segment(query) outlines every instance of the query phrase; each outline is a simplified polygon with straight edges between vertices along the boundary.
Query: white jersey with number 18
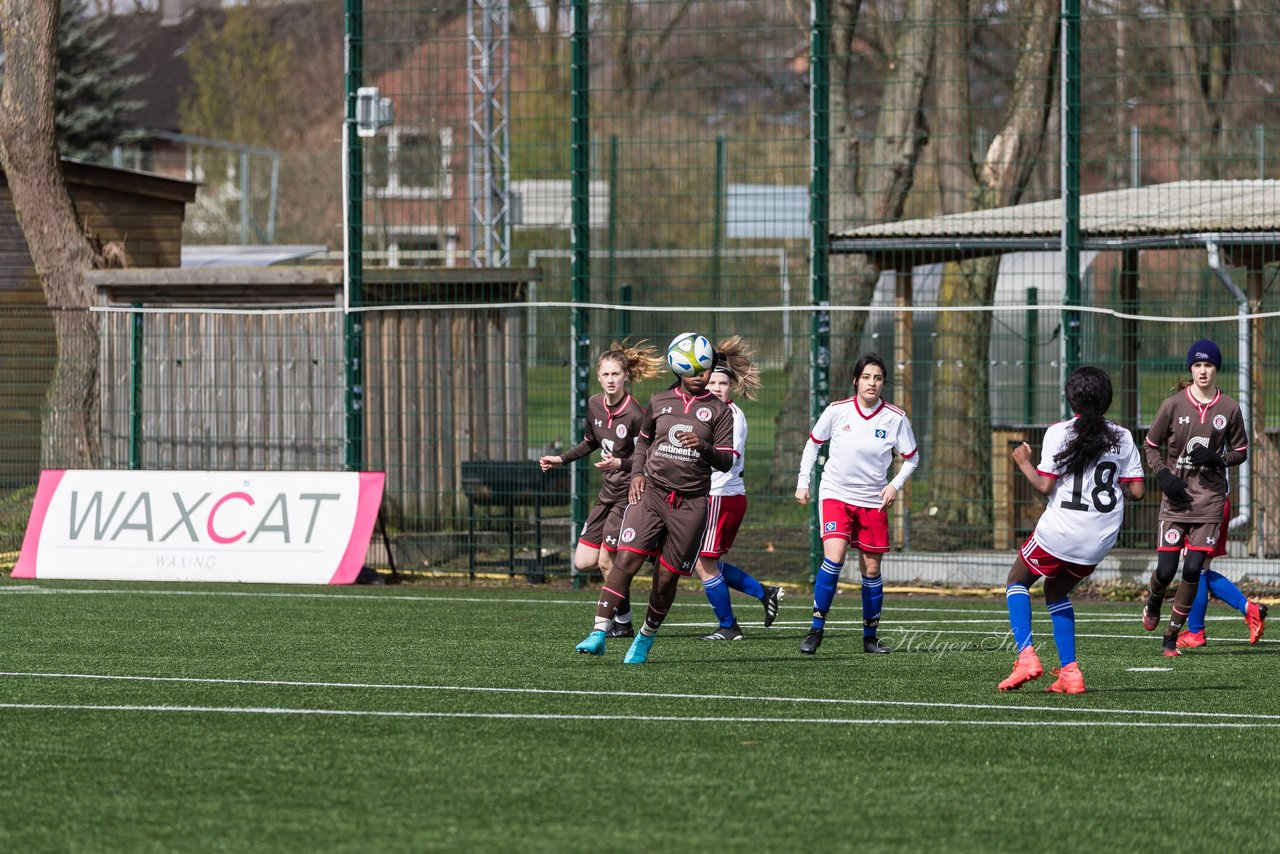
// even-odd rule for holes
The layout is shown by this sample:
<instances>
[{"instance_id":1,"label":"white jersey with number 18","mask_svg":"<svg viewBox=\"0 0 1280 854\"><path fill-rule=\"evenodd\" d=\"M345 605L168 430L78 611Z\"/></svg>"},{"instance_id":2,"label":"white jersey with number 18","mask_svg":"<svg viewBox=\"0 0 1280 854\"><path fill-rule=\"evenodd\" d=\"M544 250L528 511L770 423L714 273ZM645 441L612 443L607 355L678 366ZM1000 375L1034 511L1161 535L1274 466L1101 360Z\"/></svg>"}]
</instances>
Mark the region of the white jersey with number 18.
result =
<instances>
[{"instance_id":1,"label":"white jersey with number 18","mask_svg":"<svg viewBox=\"0 0 1280 854\"><path fill-rule=\"evenodd\" d=\"M1107 450L1078 476L1074 472L1060 470L1053 458L1067 446L1075 419L1051 425L1046 431L1038 473L1057 481L1048 497L1047 505L1036 526L1034 537L1043 549L1063 561L1090 566L1098 564L1114 546L1123 520L1124 494L1121 484L1142 480L1144 475L1139 453L1130 432L1108 421L1108 425L1119 438L1118 443Z\"/></svg>"}]
</instances>

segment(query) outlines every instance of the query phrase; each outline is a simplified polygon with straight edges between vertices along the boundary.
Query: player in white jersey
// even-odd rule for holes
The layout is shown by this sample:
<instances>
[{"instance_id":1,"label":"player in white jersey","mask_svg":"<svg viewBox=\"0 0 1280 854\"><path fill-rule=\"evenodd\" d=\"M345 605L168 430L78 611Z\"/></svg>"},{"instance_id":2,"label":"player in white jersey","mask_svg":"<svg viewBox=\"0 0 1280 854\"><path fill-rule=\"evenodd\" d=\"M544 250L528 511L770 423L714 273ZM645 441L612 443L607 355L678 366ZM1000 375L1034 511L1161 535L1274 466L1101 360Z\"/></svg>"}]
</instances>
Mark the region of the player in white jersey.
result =
<instances>
[{"instance_id":1,"label":"player in white jersey","mask_svg":"<svg viewBox=\"0 0 1280 854\"><path fill-rule=\"evenodd\" d=\"M1008 574L1006 594L1011 630L1018 654L1011 675L999 684L1000 691L1014 690L1044 673L1033 644L1029 587L1039 578L1045 578L1044 595L1060 660L1056 682L1046 690L1057 693L1083 694L1085 687L1075 654L1074 612L1068 595L1080 580L1089 576L1114 545L1123 519L1125 495L1140 500L1145 493L1141 457L1130 433L1103 417L1112 400L1112 387L1107 372L1095 367L1080 367L1069 376L1064 392L1075 417L1048 427L1038 468L1031 465L1031 447L1023 442L1011 455L1031 485L1048 499L1045 509Z\"/></svg>"},{"instance_id":2,"label":"player in white jersey","mask_svg":"<svg viewBox=\"0 0 1280 854\"><path fill-rule=\"evenodd\" d=\"M801 505L809 503L811 472L821 447L830 442L819 493L824 559L815 575L814 600L811 628L800 647L801 654L815 654L822 641L826 618L850 544L860 551L864 652L887 654L890 650L876 637L883 601L883 584L880 570L881 556L889 550L888 510L919 463L918 448L906 413L880 398L887 374L886 362L873 352L859 359L853 373L855 396L828 405L812 429L802 456L795 497ZM904 460L892 482L886 478L895 450Z\"/></svg>"},{"instance_id":3,"label":"player in white jersey","mask_svg":"<svg viewBox=\"0 0 1280 854\"><path fill-rule=\"evenodd\" d=\"M718 620L718 628L701 639L710 641L741 640L744 636L737 623L730 600L729 590L734 589L758 599L764 607L764 626L769 627L776 617L783 590L776 586L766 587L740 568L723 560L733 544L746 512L747 500L743 475L747 429L746 416L733 401L731 395L755 399L760 383L759 372L751 360L751 351L740 336L733 336L717 344L715 361L707 382L707 390L727 404L733 416L733 462L729 471L712 471L707 521L696 567L705 594Z\"/></svg>"}]
</instances>

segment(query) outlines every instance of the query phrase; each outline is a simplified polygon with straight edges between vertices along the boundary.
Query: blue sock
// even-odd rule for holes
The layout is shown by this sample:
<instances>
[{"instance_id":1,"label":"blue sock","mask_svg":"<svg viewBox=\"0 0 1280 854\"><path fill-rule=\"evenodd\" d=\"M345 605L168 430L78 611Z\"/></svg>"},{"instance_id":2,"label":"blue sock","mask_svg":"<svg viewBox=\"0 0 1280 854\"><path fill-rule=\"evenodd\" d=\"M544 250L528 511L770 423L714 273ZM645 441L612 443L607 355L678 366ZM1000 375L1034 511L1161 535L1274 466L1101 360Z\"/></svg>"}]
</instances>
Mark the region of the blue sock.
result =
<instances>
[{"instance_id":1,"label":"blue sock","mask_svg":"<svg viewBox=\"0 0 1280 854\"><path fill-rule=\"evenodd\" d=\"M1056 602L1046 604L1050 615L1054 640L1057 647L1060 663L1064 667L1076 661L1075 640L1075 623L1073 607L1069 598L1065 598Z\"/></svg>"},{"instance_id":2,"label":"blue sock","mask_svg":"<svg viewBox=\"0 0 1280 854\"><path fill-rule=\"evenodd\" d=\"M1031 625L1031 607L1030 596L1027 586L1020 584L1009 584L1006 589L1006 601L1011 629L1015 643L1017 653L1032 645L1033 641Z\"/></svg>"},{"instance_id":3,"label":"blue sock","mask_svg":"<svg viewBox=\"0 0 1280 854\"><path fill-rule=\"evenodd\" d=\"M721 627L733 626L736 621L730 602L729 589L722 575L715 578L703 581L703 588L707 599L713 609Z\"/></svg>"},{"instance_id":4,"label":"blue sock","mask_svg":"<svg viewBox=\"0 0 1280 854\"><path fill-rule=\"evenodd\" d=\"M874 578L861 577L861 592L864 629L864 637L876 637L883 601L883 579L881 575Z\"/></svg>"},{"instance_id":5,"label":"blue sock","mask_svg":"<svg viewBox=\"0 0 1280 854\"><path fill-rule=\"evenodd\" d=\"M765 593L763 585L752 576L733 564L721 561L718 566L729 587L757 599L763 599Z\"/></svg>"},{"instance_id":6,"label":"blue sock","mask_svg":"<svg viewBox=\"0 0 1280 854\"><path fill-rule=\"evenodd\" d=\"M1207 568L1202 574L1202 583L1207 578L1208 591L1214 596L1244 615L1248 604L1248 599L1238 588L1234 583L1224 576Z\"/></svg>"},{"instance_id":7,"label":"blue sock","mask_svg":"<svg viewBox=\"0 0 1280 854\"><path fill-rule=\"evenodd\" d=\"M1193 632L1204 632L1209 594L1209 585L1208 578L1209 572L1201 572L1200 580L1197 587L1197 591L1186 620L1186 630Z\"/></svg>"},{"instance_id":8,"label":"blue sock","mask_svg":"<svg viewBox=\"0 0 1280 854\"><path fill-rule=\"evenodd\" d=\"M814 610L811 629L820 629L824 627L826 614L829 610L835 595L838 581L842 568L842 564L838 564L828 559L824 558L816 578L814 588Z\"/></svg>"}]
</instances>

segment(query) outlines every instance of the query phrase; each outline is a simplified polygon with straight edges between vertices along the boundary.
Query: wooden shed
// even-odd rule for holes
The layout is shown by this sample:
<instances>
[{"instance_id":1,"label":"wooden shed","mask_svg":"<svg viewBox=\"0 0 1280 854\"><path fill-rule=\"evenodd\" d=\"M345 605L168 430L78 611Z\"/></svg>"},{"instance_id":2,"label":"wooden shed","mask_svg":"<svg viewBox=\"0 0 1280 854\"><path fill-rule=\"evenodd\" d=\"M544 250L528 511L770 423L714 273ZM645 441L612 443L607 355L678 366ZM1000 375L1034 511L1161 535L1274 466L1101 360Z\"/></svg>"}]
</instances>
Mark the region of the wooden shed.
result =
<instances>
[{"instance_id":1,"label":"wooden shed","mask_svg":"<svg viewBox=\"0 0 1280 854\"><path fill-rule=\"evenodd\" d=\"M97 270L89 274L103 307L165 309L161 312L111 311L103 315L101 356L103 465L110 468L340 470L346 466L346 359L341 269L334 267ZM540 277L540 269L366 271L365 293L378 307L359 314L364 342L363 387L363 468L387 472L386 501L399 519L443 520L460 513L462 463L469 460L523 458L526 452L524 331L526 283ZM134 353L141 354L135 378Z\"/></svg>"},{"instance_id":2,"label":"wooden shed","mask_svg":"<svg viewBox=\"0 0 1280 854\"><path fill-rule=\"evenodd\" d=\"M45 298L16 215L5 176L0 171L0 486L12 487L36 482L40 466L40 421L55 360L54 332ZM196 183L64 159L61 164L68 190L86 230L102 242L117 241L123 244L133 266L175 267L181 264L181 237L186 205L195 199Z\"/></svg>"}]
</instances>

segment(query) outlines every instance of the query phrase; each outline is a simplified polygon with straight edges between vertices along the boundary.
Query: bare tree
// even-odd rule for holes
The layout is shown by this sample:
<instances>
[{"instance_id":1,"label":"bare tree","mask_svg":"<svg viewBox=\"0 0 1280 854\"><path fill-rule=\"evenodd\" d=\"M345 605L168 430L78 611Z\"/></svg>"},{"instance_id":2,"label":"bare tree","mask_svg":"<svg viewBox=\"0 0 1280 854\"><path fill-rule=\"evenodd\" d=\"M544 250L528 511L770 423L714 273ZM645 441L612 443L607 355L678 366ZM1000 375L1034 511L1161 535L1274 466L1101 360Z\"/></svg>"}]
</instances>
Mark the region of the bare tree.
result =
<instances>
[{"instance_id":1,"label":"bare tree","mask_svg":"<svg viewBox=\"0 0 1280 854\"><path fill-rule=\"evenodd\" d=\"M988 353L993 315L986 311L941 313L937 320L930 437L926 446L938 457L945 455L946 464L931 466L928 482L930 510L917 525L916 542L925 547L952 548L965 543L969 530L990 530L990 417L988 393ZM1012 93L1003 126L987 148L983 162L974 169L970 163L968 133L950 136L941 143L939 182L945 212L995 208L1018 203L1036 166L1054 100L1056 55L1059 14L1056 4L1026 0ZM940 52L944 57L937 84L937 114L959 120L970 108L969 78L966 66L971 27L967 0L940 0ZM938 298L939 306L990 306L994 300L999 257L991 257L947 266Z\"/></svg>"},{"instance_id":2,"label":"bare tree","mask_svg":"<svg viewBox=\"0 0 1280 854\"><path fill-rule=\"evenodd\" d=\"M1224 112L1227 107L1226 93L1231 79L1233 62L1234 0L1197 0L1193 4L1183 0L1170 0L1169 21L1173 45L1171 57L1180 133L1182 157L1179 177L1191 180L1220 177L1223 149Z\"/></svg>"},{"instance_id":3,"label":"bare tree","mask_svg":"<svg viewBox=\"0 0 1280 854\"><path fill-rule=\"evenodd\" d=\"M48 466L91 467L100 459L98 361L99 340L96 320L88 310L93 295L84 282L84 272L99 263L100 257L78 217L63 179L55 141L54 98L59 0L0 0L0 38L6 51L4 84L0 99L0 157L18 219L41 282L45 299L52 310L57 343L57 361L43 426L43 463Z\"/></svg>"},{"instance_id":4,"label":"bare tree","mask_svg":"<svg viewBox=\"0 0 1280 854\"><path fill-rule=\"evenodd\" d=\"M834 231L901 218L919 158L927 139L922 112L934 49L936 0L910 0L898 27L888 62L874 138L870 145L870 168L862 169L862 150L855 127L860 102L853 65L857 59L856 39L862 0L838 0L832 4L830 117L831 139L830 229ZM806 376L808 360L802 357L788 365L788 396L777 418L770 490L789 493L794 486L795 464L809 425L809 391ZM863 256L833 256L830 264L831 302L836 305L869 305L880 273ZM844 387L867 317L860 312L836 312L832 318L832 387Z\"/></svg>"}]
</instances>

